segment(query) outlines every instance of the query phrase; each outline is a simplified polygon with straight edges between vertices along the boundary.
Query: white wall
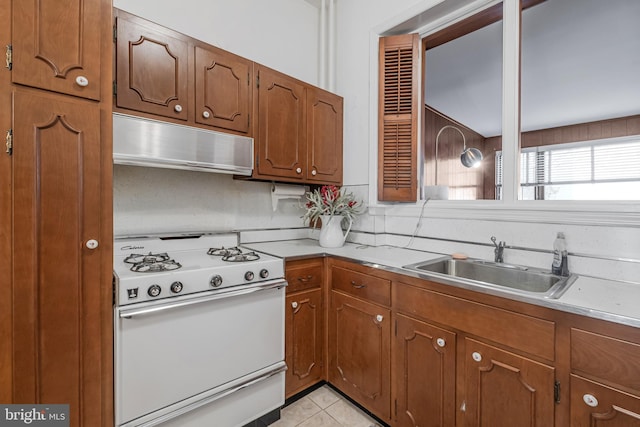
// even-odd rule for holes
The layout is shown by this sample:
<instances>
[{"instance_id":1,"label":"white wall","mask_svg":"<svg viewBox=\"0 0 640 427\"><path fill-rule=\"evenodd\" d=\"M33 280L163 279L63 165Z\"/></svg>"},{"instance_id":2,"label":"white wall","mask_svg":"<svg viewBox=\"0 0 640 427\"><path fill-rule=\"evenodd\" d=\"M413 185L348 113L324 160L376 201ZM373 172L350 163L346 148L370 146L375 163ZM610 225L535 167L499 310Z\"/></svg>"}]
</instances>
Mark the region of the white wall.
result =
<instances>
[{"instance_id":1,"label":"white wall","mask_svg":"<svg viewBox=\"0 0 640 427\"><path fill-rule=\"evenodd\" d=\"M114 7L121 9L262 64L278 70L311 84L318 84L319 9L308 2L303 0L113 0Z\"/></svg>"}]
</instances>

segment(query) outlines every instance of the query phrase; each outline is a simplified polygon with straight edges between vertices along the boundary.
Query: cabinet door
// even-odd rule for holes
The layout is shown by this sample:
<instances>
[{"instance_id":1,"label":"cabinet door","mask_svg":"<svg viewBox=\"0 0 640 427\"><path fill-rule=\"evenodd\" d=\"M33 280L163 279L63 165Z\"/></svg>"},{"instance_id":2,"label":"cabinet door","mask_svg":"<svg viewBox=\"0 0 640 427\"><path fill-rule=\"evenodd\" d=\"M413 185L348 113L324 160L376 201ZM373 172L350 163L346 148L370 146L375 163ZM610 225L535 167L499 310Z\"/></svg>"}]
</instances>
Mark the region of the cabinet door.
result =
<instances>
[{"instance_id":1,"label":"cabinet door","mask_svg":"<svg viewBox=\"0 0 640 427\"><path fill-rule=\"evenodd\" d=\"M463 407L466 421L464 425L471 427L485 426L489 427L549 427L554 425L554 383L555 375L554 368L466 337L464 358L466 387L466 397Z\"/></svg>"},{"instance_id":2,"label":"cabinet door","mask_svg":"<svg viewBox=\"0 0 640 427\"><path fill-rule=\"evenodd\" d=\"M100 106L92 102L77 100L61 101L59 97L18 92L14 94L13 195L13 344L14 378L18 378L13 389L15 403L70 403L71 426L94 425L101 417L102 400L101 391L101 284L105 275L101 268L102 245L92 246L89 240L100 240L101 194Z\"/></svg>"},{"instance_id":3,"label":"cabinet door","mask_svg":"<svg viewBox=\"0 0 640 427\"><path fill-rule=\"evenodd\" d=\"M343 99L335 94L316 88L307 88L307 129L308 161L307 180L310 182L342 184L343 166Z\"/></svg>"},{"instance_id":4,"label":"cabinet door","mask_svg":"<svg viewBox=\"0 0 640 427\"><path fill-rule=\"evenodd\" d=\"M285 327L286 331L285 344L286 363L288 367L285 378L286 398L323 379L322 378L323 338L323 323L322 296L320 288L287 296L286 301L286 308Z\"/></svg>"},{"instance_id":5,"label":"cabinet door","mask_svg":"<svg viewBox=\"0 0 640 427\"><path fill-rule=\"evenodd\" d=\"M629 394L577 376L572 374L571 381L571 427L640 427L640 397Z\"/></svg>"},{"instance_id":6,"label":"cabinet door","mask_svg":"<svg viewBox=\"0 0 640 427\"><path fill-rule=\"evenodd\" d=\"M258 70L258 116L256 150L257 161L255 177L263 176L284 178L290 181L302 181L306 176L306 140L305 103L306 91L305 86L285 75L261 66Z\"/></svg>"},{"instance_id":7,"label":"cabinet door","mask_svg":"<svg viewBox=\"0 0 640 427\"><path fill-rule=\"evenodd\" d=\"M188 43L179 39L179 34L170 35L168 30L118 10L117 22L116 69L117 86L116 93L116 103L118 107L184 120L188 120Z\"/></svg>"},{"instance_id":8,"label":"cabinet door","mask_svg":"<svg viewBox=\"0 0 640 427\"><path fill-rule=\"evenodd\" d=\"M393 346L396 399L396 427L446 427L455 425L455 374L456 352L456 334L429 324L397 314L394 348Z\"/></svg>"},{"instance_id":9,"label":"cabinet door","mask_svg":"<svg viewBox=\"0 0 640 427\"><path fill-rule=\"evenodd\" d=\"M195 77L195 122L245 133L249 132L249 115L251 104L251 95L250 75L252 68L251 62L224 51L212 48L205 49L195 46L195 55L196 70Z\"/></svg>"},{"instance_id":10,"label":"cabinet door","mask_svg":"<svg viewBox=\"0 0 640 427\"><path fill-rule=\"evenodd\" d=\"M16 0L12 1L12 60L12 82L91 99L100 99L100 84L101 32L97 30L101 24L101 0L79 0L33 1Z\"/></svg>"},{"instance_id":11,"label":"cabinet door","mask_svg":"<svg viewBox=\"0 0 640 427\"><path fill-rule=\"evenodd\" d=\"M330 313L329 350L329 381L338 388L384 420L390 420L390 311L382 307L332 290L332 305Z\"/></svg>"}]
</instances>

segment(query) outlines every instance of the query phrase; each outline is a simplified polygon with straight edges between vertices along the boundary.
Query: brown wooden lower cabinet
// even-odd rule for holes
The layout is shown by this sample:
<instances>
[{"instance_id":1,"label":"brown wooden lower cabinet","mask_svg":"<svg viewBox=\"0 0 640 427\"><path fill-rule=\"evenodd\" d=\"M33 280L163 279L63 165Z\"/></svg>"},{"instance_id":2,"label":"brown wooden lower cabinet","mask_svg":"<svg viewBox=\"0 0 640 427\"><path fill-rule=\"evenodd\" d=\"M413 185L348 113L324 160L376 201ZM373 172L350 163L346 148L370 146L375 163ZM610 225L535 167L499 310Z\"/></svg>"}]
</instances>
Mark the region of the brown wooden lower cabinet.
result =
<instances>
[{"instance_id":1,"label":"brown wooden lower cabinet","mask_svg":"<svg viewBox=\"0 0 640 427\"><path fill-rule=\"evenodd\" d=\"M101 424L101 420L110 418L103 412L102 403L110 396L104 392L102 367L110 364L104 357L102 326L110 317L105 308L110 302L110 283L104 280L105 257L103 251L109 251L110 243L102 238L102 193L105 183L100 140L101 118L98 103L33 91L14 91L13 214L13 403L62 403L70 405L70 425L75 427Z\"/></svg>"},{"instance_id":2,"label":"brown wooden lower cabinet","mask_svg":"<svg viewBox=\"0 0 640 427\"><path fill-rule=\"evenodd\" d=\"M295 293L286 297L285 316L286 333L285 340L285 360L288 367L285 377L285 389L287 398L322 380L323 374L323 322L324 318L321 289L317 289Z\"/></svg>"},{"instance_id":3,"label":"brown wooden lower cabinet","mask_svg":"<svg viewBox=\"0 0 640 427\"><path fill-rule=\"evenodd\" d=\"M640 335L636 328L447 286L339 259L328 258L329 302L326 337L327 381L386 423L395 427L588 427L640 427ZM303 324L311 322L310 310L301 305L301 298L306 297L311 308L314 292L307 289L309 281L317 276L318 267L305 266L306 275L286 276L290 282L300 282L296 297L287 301L291 311L293 302L297 302ZM313 347L299 352L298 373L311 366ZM307 333L306 345L316 346L309 337L312 333Z\"/></svg>"},{"instance_id":4,"label":"brown wooden lower cabinet","mask_svg":"<svg viewBox=\"0 0 640 427\"><path fill-rule=\"evenodd\" d=\"M571 427L640 427L640 396L630 394L597 382L591 381L576 375L571 375Z\"/></svg>"},{"instance_id":5,"label":"brown wooden lower cabinet","mask_svg":"<svg viewBox=\"0 0 640 427\"><path fill-rule=\"evenodd\" d=\"M389 309L336 291L332 291L329 324L329 382L385 421L390 420L391 411L390 382L391 322Z\"/></svg>"},{"instance_id":6,"label":"brown wooden lower cabinet","mask_svg":"<svg viewBox=\"0 0 640 427\"><path fill-rule=\"evenodd\" d=\"M286 279L288 283L285 310L285 361L288 368L285 375L285 396L288 398L305 389L325 379L325 313L324 294L325 290L324 281L324 258L313 258L300 260L286 261Z\"/></svg>"},{"instance_id":7,"label":"brown wooden lower cabinet","mask_svg":"<svg viewBox=\"0 0 640 427\"><path fill-rule=\"evenodd\" d=\"M401 427L442 427L455 425L456 339L456 333L398 314L395 319L395 335L392 354L393 358L395 406L395 425Z\"/></svg>"},{"instance_id":8,"label":"brown wooden lower cabinet","mask_svg":"<svg viewBox=\"0 0 640 427\"><path fill-rule=\"evenodd\" d=\"M554 385L555 375L554 368L496 347L484 344L474 339L466 338L464 358L465 376L465 394L463 412L466 426L517 427L546 427L554 425Z\"/></svg>"}]
</instances>

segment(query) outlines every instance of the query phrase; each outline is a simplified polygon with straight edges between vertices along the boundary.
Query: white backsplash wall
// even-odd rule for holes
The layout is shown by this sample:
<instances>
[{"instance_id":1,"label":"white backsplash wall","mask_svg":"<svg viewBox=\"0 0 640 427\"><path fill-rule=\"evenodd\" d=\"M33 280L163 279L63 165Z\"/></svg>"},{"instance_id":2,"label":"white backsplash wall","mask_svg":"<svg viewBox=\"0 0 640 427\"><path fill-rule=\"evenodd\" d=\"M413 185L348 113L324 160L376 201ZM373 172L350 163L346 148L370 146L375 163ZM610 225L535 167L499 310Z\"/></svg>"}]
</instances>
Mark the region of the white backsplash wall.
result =
<instances>
[{"instance_id":1,"label":"white backsplash wall","mask_svg":"<svg viewBox=\"0 0 640 427\"><path fill-rule=\"evenodd\" d=\"M505 241L504 262L551 269L553 242L558 231L564 232L568 245L570 271L578 274L637 283L640 287L640 227L558 224L539 222L528 222L455 218L434 218L425 214L416 233L419 219L414 210L404 212L397 208L379 212L378 216L366 215L359 219L359 226L350 237L350 241L366 244L385 244L445 254L463 253L470 257L492 260L494 256L494 246L490 239L494 235L498 241ZM414 232L417 236L411 239Z\"/></svg>"},{"instance_id":2,"label":"white backsplash wall","mask_svg":"<svg viewBox=\"0 0 640 427\"><path fill-rule=\"evenodd\" d=\"M301 217L304 213L296 199L287 199L280 201L275 213L272 208L270 183L240 180L233 179L232 175L166 169L116 165L114 169L114 235L119 236L146 233L155 233L201 231L221 231L280 228L297 228L303 226Z\"/></svg>"}]
</instances>

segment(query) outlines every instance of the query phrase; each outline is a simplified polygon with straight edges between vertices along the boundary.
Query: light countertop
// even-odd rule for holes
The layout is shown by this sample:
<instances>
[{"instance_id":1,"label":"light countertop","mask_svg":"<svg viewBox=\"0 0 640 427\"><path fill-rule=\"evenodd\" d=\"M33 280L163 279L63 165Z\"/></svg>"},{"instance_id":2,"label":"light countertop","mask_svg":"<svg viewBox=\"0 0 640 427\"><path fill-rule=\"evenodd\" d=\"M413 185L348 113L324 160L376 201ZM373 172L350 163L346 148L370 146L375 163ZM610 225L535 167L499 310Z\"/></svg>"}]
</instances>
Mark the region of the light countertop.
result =
<instances>
[{"instance_id":1,"label":"light countertop","mask_svg":"<svg viewBox=\"0 0 640 427\"><path fill-rule=\"evenodd\" d=\"M525 295L493 288L489 289L476 287L456 280L443 280L446 284L513 299L542 306L610 321L640 328L640 284L614 281L584 276L579 276L563 295L556 299ZM445 256L441 254L389 246L371 246L348 243L339 248L324 248L319 246L317 240L309 239L292 240L254 243L244 243L243 246L262 252L288 259L330 255L346 258L375 267L389 270L397 273L411 275L415 277L416 273L401 267L414 263L436 259Z\"/></svg>"}]
</instances>

